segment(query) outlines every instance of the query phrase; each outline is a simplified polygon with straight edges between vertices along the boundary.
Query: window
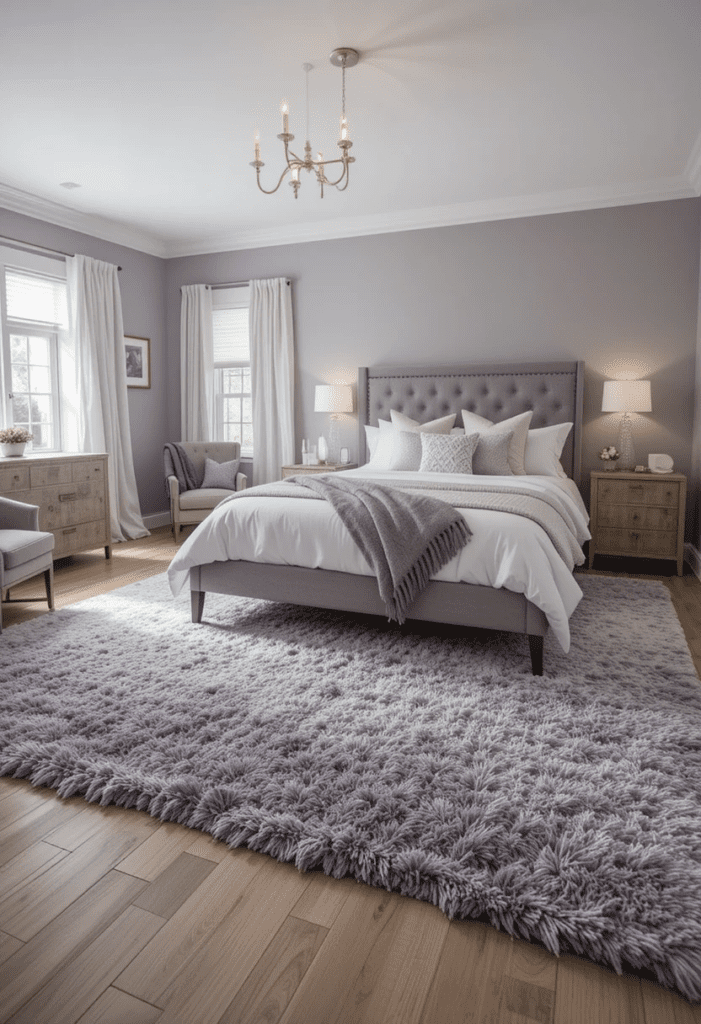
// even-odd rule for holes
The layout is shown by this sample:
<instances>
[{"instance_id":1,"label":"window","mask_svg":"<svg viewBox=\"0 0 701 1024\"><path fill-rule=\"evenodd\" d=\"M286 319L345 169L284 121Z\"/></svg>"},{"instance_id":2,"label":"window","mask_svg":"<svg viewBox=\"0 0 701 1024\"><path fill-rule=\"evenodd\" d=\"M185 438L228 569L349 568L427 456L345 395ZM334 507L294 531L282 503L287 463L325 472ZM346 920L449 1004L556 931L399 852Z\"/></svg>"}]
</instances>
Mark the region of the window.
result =
<instances>
[{"instance_id":1,"label":"window","mask_svg":"<svg viewBox=\"0 0 701 1024\"><path fill-rule=\"evenodd\" d=\"M213 289L212 297L213 315L214 400L215 440L240 442L242 456L253 457L253 440L249 328L249 288L237 288Z\"/></svg>"},{"instance_id":2,"label":"window","mask_svg":"<svg viewBox=\"0 0 701 1024\"><path fill-rule=\"evenodd\" d=\"M0 376L2 380L2 399L0 403L0 418L7 425L21 427L33 433L32 449L36 451L61 450L58 354L59 337L67 326L67 297L65 277L56 276L56 262L6 250L0 253L2 276L0 286L1 314ZM26 263L30 266L9 266L9 260ZM48 265L53 274L35 268Z\"/></svg>"}]
</instances>

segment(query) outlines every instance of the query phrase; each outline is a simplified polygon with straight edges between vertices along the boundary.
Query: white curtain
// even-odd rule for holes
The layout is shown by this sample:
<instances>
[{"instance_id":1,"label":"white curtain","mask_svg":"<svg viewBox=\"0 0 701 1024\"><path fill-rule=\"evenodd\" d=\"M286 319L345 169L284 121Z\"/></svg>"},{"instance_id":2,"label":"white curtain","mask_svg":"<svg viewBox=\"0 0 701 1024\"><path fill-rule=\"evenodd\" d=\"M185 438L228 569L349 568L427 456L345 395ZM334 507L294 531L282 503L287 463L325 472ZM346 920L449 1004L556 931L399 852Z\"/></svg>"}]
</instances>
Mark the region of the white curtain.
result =
<instances>
[{"instance_id":1,"label":"white curtain","mask_svg":"<svg viewBox=\"0 0 701 1024\"><path fill-rule=\"evenodd\" d=\"M141 515L134 471L129 418L121 299L117 266L79 255L66 259L70 318L73 382L63 380L66 390L73 384L75 389L73 407L74 424L72 430L79 452L108 452L109 497L112 541L117 542L149 535Z\"/></svg>"},{"instance_id":2,"label":"white curtain","mask_svg":"<svg viewBox=\"0 0 701 1024\"><path fill-rule=\"evenodd\" d=\"M214 436L213 417L213 345L211 289L204 285L188 285L181 288L181 440L193 442L212 441Z\"/></svg>"},{"instance_id":3,"label":"white curtain","mask_svg":"<svg viewBox=\"0 0 701 1024\"><path fill-rule=\"evenodd\" d=\"M280 479L282 465L294 463L294 350L291 287L284 278L251 281L251 298L249 314L250 333L253 432L254 444L253 485Z\"/></svg>"}]
</instances>

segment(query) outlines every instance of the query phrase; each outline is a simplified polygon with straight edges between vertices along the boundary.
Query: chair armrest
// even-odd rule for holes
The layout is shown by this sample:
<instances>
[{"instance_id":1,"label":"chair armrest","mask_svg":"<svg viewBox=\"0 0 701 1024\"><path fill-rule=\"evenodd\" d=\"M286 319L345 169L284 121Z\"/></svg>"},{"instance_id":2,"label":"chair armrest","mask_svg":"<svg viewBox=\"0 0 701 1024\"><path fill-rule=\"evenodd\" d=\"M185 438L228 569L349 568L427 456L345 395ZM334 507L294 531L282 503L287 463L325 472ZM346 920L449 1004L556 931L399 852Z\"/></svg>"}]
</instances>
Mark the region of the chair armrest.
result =
<instances>
[{"instance_id":1,"label":"chair armrest","mask_svg":"<svg viewBox=\"0 0 701 1024\"><path fill-rule=\"evenodd\" d=\"M239 491L245 490L247 487L247 483L248 479L246 473L237 473L236 478L236 490Z\"/></svg>"},{"instance_id":2,"label":"chair armrest","mask_svg":"<svg viewBox=\"0 0 701 1024\"><path fill-rule=\"evenodd\" d=\"M174 475L170 475L167 479L168 488L171 502L177 501L180 492L178 478Z\"/></svg>"},{"instance_id":3,"label":"chair armrest","mask_svg":"<svg viewBox=\"0 0 701 1024\"><path fill-rule=\"evenodd\" d=\"M39 506L29 504L4 497L0 497L0 528L7 529L20 529L32 531L39 531Z\"/></svg>"}]
</instances>

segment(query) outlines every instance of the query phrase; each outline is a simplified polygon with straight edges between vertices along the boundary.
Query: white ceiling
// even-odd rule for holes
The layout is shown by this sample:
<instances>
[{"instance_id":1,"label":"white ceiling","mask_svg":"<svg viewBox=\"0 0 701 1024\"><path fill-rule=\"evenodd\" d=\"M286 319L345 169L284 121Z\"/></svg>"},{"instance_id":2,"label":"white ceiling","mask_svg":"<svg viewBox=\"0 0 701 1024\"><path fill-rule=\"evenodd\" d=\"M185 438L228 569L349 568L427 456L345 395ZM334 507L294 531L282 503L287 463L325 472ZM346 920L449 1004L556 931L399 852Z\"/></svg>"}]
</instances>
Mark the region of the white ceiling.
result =
<instances>
[{"instance_id":1,"label":"white ceiling","mask_svg":"<svg viewBox=\"0 0 701 1024\"><path fill-rule=\"evenodd\" d=\"M325 0L61 0L0 0L3 43L0 64L0 205L163 256L168 256L701 195L701 4L696 0L351 0L344 3ZM361 52L360 64L347 71L347 111L356 160L347 192L330 191L322 201L312 177L305 174L297 201L286 182L274 197L258 193L252 168L254 132L260 130L264 183L270 188L282 170L280 100L291 103L290 128L303 150L305 61L315 65L309 76L311 145L328 156L336 150L341 74L327 59L336 46L352 46ZM81 187L68 192L60 183L78 182Z\"/></svg>"}]
</instances>

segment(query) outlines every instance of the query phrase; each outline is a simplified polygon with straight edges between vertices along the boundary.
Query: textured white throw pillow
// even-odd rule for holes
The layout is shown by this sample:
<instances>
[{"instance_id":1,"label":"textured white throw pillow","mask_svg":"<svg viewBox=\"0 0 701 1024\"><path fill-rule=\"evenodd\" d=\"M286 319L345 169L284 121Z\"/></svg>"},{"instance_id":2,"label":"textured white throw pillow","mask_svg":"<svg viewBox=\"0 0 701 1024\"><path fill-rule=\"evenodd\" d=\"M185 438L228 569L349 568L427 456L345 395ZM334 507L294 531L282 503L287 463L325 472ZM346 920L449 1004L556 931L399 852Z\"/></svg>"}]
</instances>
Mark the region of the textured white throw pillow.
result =
<instances>
[{"instance_id":1,"label":"textured white throw pillow","mask_svg":"<svg viewBox=\"0 0 701 1024\"><path fill-rule=\"evenodd\" d=\"M391 410L390 414L392 423L395 428L406 431L415 431L438 434L449 434L455 422L456 414L451 414L428 422L422 423L413 419L398 411Z\"/></svg>"},{"instance_id":2,"label":"textured white throw pillow","mask_svg":"<svg viewBox=\"0 0 701 1024\"><path fill-rule=\"evenodd\" d=\"M525 468L527 474L554 476L566 478L566 474L559 460L563 448L573 424L569 422L528 431L525 452Z\"/></svg>"},{"instance_id":3,"label":"textured white throw pillow","mask_svg":"<svg viewBox=\"0 0 701 1024\"><path fill-rule=\"evenodd\" d=\"M475 433L467 435L421 433L422 456L420 466L420 471L430 473L449 473L472 474L472 459L479 440L479 435Z\"/></svg>"},{"instance_id":4,"label":"textured white throw pillow","mask_svg":"<svg viewBox=\"0 0 701 1024\"><path fill-rule=\"evenodd\" d=\"M481 434L496 433L507 431L514 431L508 449L508 460L512 473L516 475L525 475L526 471L524 464L526 440L531 419L533 414L530 410L512 417L506 420L495 423L483 417L463 409L462 418L466 433L477 432Z\"/></svg>"},{"instance_id":5,"label":"textured white throw pillow","mask_svg":"<svg viewBox=\"0 0 701 1024\"><path fill-rule=\"evenodd\" d=\"M203 482L201 486L203 488L225 489L236 490L236 478L239 467L239 459L223 463L219 463L209 458L206 458Z\"/></svg>"}]
</instances>

